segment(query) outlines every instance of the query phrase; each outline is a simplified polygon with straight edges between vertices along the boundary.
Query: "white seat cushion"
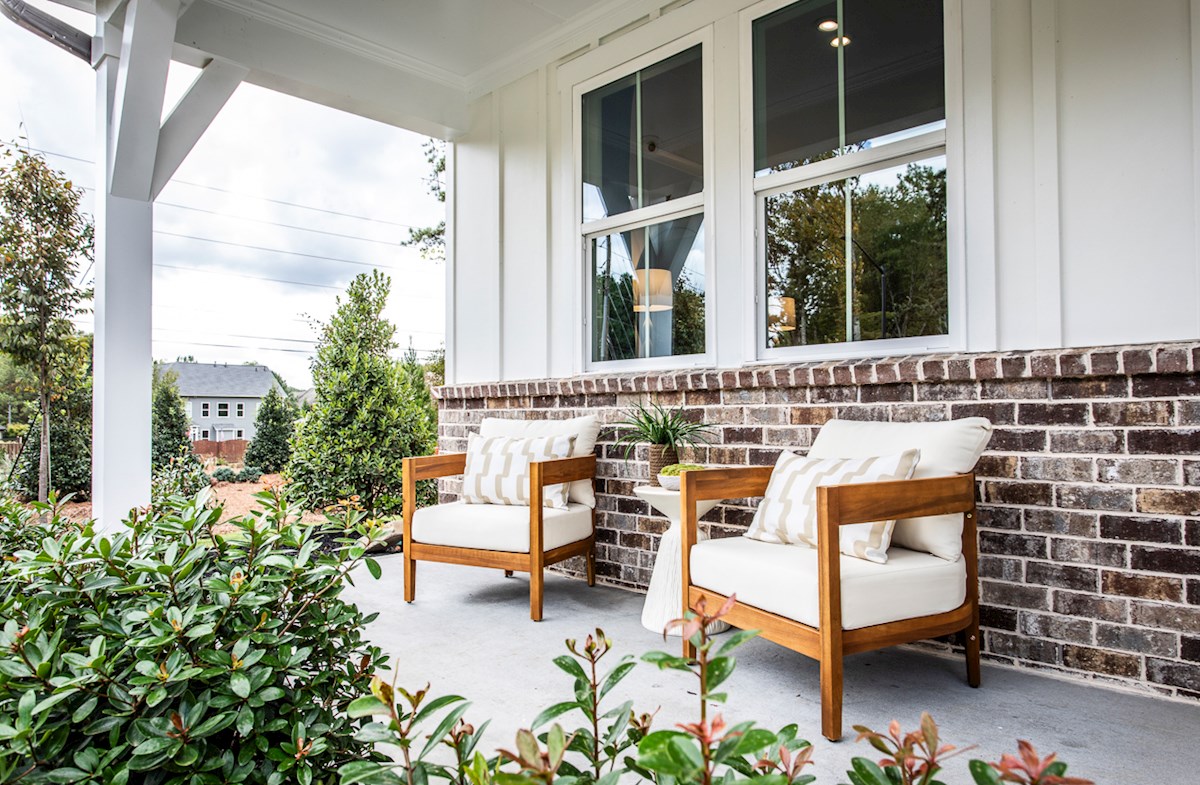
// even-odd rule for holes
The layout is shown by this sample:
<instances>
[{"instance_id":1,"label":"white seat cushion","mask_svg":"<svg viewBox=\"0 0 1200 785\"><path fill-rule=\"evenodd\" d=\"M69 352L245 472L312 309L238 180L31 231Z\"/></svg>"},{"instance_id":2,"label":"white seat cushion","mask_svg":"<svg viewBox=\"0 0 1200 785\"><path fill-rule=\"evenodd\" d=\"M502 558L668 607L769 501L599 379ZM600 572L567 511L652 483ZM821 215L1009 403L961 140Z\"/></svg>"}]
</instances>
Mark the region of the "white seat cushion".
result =
<instances>
[{"instance_id":1,"label":"white seat cushion","mask_svg":"<svg viewBox=\"0 0 1200 785\"><path fill-rule=\"evenodd\" d=\"M808 454L808 458L862 458L913 449L920 449L920 460L912 479L946 476L971 472L988 443L993 428L986 418L972 417L948 421L902 423L832 420L823 425ZM952 562L961 556L962 514L898 519L892 534L892 545L933 554Z\"/></svg>"},{"instance_id":2,"label":"white seat cushion","mask_svg":"<svg viewBox=\"0 0 1200 785\"><path fill-rule=\"evenodd\" d=\"M414 513L412 528L413 540L418 543L499 551L529 553L530 508L526 506L466 504L462 501L420 508ZM569 504L566 509L543 508L543 522L544 550L550 550L585 539L592 533L592 511L584 504Z\"/></svg>"},{"instance_id":3,"label":"white seat cushion","mask_svg":"<svg viewBox=\"0 0 1200 785\"><path fill-rule=\"evenodd\" d=\"M812 548L759 542L741 536L697 543L690 552L691 583L727 596L736 593L738 601L815 628L819 627L818 551ZM952 562L927 554L892 546L886 565L846 556L840 556L843 629L852 629L954 610L963 604L966 596L966 572L964 559Z\"/></svg>"},{"instance_id":4,"label":"white seat cushion","mask_svg":"<svg viewBox=\"0 0 1200 785\"><path fill-rule=\"evenodd\" d=\"M556 420L552 419L527 420L496 418L483 418L480 427L480 436L487 438L500 436L530 438L535 437L576 436L570 458L593 454L600 429L598 418L594 414L580 417ZM569 500L594 508L596 503L591 480L581 480L570 483Z\"/></svg>"}]
</instances>

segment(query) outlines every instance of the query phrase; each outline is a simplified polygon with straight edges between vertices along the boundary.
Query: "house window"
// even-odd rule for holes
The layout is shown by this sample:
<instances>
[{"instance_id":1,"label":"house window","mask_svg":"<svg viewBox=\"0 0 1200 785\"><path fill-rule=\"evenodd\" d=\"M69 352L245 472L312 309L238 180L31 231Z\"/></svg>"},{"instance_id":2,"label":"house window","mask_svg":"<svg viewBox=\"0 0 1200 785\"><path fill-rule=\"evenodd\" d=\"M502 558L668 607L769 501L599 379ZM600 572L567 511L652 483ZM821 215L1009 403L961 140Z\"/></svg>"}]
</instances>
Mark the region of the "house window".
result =
<instances>
[{"instance_id":1,"label":"house window","mask_svg":"<svg viewBox=\"0 0 1200 785\"><path fill-rule=\"evenodd\" d=\"M217 404L217 413L218 417L229 417L229 404L225 402Z\"/></svg>"},{"instance_id":2,"label":"house window","mask_svg":"<svg viewBox=\"0 0 1200 785\"><path fill-rule=\"evenodd\" d=\"M891 0L838 0L794 4L753 21L754 188L757 199L764 296L758 300L765 349L948 334L946 158L943 21L942 0L896 3Z\"/></svg>"},{"instance_id":3,"label":"house window","mask_svg":"<svg viewBox=\"0 0 1200 785\"><path fill-rule=\"evenodd\" d=\"M201 417L210 417L210 402L201 402Z\"/></svg>"},{"instance_id":4,"label":"house window","mask_svg":"<svg viewBox=\"0 0 1200 785\"><path fill-rule=\"evenodd\" d=\"M245 416L245 404L240 402L236 404L236 416L240 418Z\"/></svg>"},{"instance_id":5,"label":"house window","mask_svg":"<svg viewBox=\"0 0 1200 785\"><path fill-rule=\"evenodd\" d=\"M581 94L582 194L582 234L586 250L590 359L594 363L706 354L707 337L704 145L705 132L702 48L697 45Z\"/></svg>"},{"instance_id":6,"label":"house window","mask_svg":"<svg viewBox=\"0 0 1200 785\"><path fill-rule=\"evenodd\" d=\"M244 431L241 429L237 429L236 432L236 438L238 439L242 439L244 435Z\"/></svg>"},{"instance_id":7,"label":"house window","mask_svg":"<svg viewBox=\"0 0 1200 785\"><path fill-rule=\"evenodd\" d=\"M201 437L204 441L209 439L209 429L205 429L201 431Z\"/></svg>"}]
</instances>

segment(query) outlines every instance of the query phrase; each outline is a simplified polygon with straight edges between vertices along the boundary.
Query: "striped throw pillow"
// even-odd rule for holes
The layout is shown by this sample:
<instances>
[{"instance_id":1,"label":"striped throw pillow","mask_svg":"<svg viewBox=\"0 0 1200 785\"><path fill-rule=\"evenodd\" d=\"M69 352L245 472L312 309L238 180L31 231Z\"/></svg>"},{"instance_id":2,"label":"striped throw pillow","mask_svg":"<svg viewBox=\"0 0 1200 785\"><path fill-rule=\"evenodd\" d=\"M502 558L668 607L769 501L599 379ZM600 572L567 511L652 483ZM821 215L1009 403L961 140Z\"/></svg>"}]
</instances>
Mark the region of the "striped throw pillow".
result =
<instances>
[{"instance_id":1,"label":"striped throw pillow","mask_svg":"<svg viewBox=\"0 0 1200 785\"><path fill-rule=\"evenodd\" d=\"M476 434L469 434L462 497L465 503L512 505L526 505L530 504L529 491L530 463L541 461L570 457L576 436L554 436L531 438L501 437L482 437ZM544 507L567 508L568 485L562 483L545 487L543 491Z\"/></svg>"},{"instance_id":2,"label":"striped throw pillow","mask_svg":"<svg viewBox=\"0 0 1200 785\"><path fill-rule=\"evenodd\" d=\"M813 547L817 546L817 486L910 479L919 459L919 451L914 449L887 456L852 459L809 459L787 451L782 452L773 471L764 497L745 536L765 542L792 544ZM849 525L840 527L840 551L845 555L885 564L895 521L889 520Z\"/></svg>"}]
</instances>

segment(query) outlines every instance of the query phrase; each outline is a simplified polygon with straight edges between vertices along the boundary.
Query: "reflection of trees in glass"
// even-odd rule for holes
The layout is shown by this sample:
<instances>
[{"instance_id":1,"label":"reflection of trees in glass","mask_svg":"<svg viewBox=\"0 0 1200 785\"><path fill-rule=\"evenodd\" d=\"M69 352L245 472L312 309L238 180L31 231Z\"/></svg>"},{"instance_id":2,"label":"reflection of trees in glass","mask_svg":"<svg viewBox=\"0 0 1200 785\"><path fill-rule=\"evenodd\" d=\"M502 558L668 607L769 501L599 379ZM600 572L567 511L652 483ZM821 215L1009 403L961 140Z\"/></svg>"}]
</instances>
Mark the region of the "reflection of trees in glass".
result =
<instances>
[{"instance_id":1,"label":"reflection of trees in glass","mask_svg":"<svg viewBox=\"0 0 1200 785\"><path fill-rule=\"evenodd\" d=\"M673 292L672 325L672 355L702 354L705 350L705 295L701 288L696 287L692 284L689 272L685 267L674 281Z\"/></svg>"},{"instance_id":2,"label":"reflection of trees in glass","mask_svg":"<svg viewBox=\"0 0 1200 785\"><path fill-rule=\"evenodd\" d=\"M796 329L769 334L770 346L812 344L947 333L946 212L945 169L911 163L898 177L894 186L862 185L858 177L767 198L767 294L795 299ZM846 189L852 204L851 215L854 333L846 336Z\"/></svg>"}]
</instances>

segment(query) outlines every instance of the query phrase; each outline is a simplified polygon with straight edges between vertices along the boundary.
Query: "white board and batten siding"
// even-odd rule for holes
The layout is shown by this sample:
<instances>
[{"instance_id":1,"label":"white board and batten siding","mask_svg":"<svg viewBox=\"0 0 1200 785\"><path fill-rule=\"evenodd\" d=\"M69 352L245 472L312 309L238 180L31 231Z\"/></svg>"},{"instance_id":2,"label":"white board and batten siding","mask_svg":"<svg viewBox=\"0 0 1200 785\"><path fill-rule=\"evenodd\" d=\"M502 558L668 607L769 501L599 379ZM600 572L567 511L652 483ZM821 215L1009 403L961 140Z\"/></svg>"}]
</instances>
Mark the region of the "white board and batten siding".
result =
<instances>
[{"instance_id":1,"label":"white board and batten siding","mask_svg":"<svg viewBox=\"0 0 1200 785\"><path fill-rule=\"evenodd\" d=\"M951 316L950 350L979 351L1087 346L1195 339L1200 331L1200 0L1160 0L1135 4L1114 0L950 0L946 4ZM746 105L750 1L694 0L652 11L647 21L616 37L577 42L583 52L533 71L473 100L469 131L452 145L449 164L448 382L459 383L572 376L589 370L584 353L584 258L579 226L575 87L687 35L705 35L713 109L705 130L713 136L706 172L710 268L709 365L733 368L757 361L754 337L754 204L745 150L752 144Z\"/></svg>"}]
</instances>

